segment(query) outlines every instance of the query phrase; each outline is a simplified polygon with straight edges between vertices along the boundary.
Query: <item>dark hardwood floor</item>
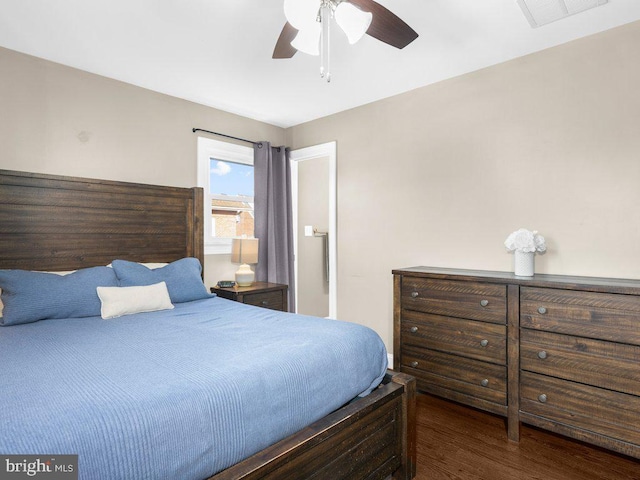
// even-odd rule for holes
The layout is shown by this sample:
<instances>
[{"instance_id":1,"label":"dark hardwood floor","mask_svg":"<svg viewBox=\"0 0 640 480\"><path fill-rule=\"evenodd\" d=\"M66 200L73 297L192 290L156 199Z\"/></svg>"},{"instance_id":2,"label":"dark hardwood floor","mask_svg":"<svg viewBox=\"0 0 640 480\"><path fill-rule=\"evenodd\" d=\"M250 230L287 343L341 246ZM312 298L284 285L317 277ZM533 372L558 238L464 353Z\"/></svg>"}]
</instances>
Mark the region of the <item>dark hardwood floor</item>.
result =
<instances>
[{"instance_id":1,"label":"dark hardwood floor","mask_svg":"<svg viewBox=\"0 0 640 480\"><path fill-rule=\"evenodd\" d=\"M417 404L417 480L583 480L640 480L640 461L534 428L522 425L520 443L508 442L504 418L496 416L428 395L419 394Z\"/></svg>"}]
</instances>

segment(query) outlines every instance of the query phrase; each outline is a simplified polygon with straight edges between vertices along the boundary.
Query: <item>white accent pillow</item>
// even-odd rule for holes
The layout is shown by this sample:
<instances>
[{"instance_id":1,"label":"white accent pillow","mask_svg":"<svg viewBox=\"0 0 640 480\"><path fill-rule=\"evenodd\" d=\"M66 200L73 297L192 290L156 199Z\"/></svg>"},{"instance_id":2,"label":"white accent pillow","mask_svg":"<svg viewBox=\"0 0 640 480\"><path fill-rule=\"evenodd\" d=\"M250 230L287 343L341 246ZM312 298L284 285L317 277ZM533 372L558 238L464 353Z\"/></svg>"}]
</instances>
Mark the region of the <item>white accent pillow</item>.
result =
<instances>
[{"instance_id":1,"label":"white accent pillow","mask_svg":"<svg viewBox=\"0 0 640 480\"><path fill-rule=\"evenodd\" d=\"M144 286L116 287L97 287L97 293L101 303L101 317L104 319L109 319L131 314L156 311L170 309L174 308L169 296L168 290L165 282L161 282L155 284Z\"/></svg>"}]
</instances>

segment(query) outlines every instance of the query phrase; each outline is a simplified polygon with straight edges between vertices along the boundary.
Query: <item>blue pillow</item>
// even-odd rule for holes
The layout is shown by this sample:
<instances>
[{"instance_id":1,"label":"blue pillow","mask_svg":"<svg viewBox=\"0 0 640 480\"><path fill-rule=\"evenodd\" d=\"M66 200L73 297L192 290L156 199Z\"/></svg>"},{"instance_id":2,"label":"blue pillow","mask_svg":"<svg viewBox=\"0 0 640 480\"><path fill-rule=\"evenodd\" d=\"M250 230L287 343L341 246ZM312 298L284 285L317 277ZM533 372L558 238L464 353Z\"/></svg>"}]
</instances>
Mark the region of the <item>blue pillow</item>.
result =
<instances>
[{"instance_id":1,"label":"blue pillow","mask_svg":"<svg viewBox=\"0 0 640 480\"><path fill-rule=\"evenodd\" d=\"M178 260L160 268L152 269L138 263L122 260L113 260L112 266L119 280L121 286L143 286L156 284L165 281L172 303L179 303L208 298L215 296L208 293L201 277L201 266L198 259L189 257Z\"/></svg>"},{"instance_id":2,"label":"blue pillow","mask_svg":"<svg viewBox=\"0 0 640 480\"><path fill-rule=\"evenodd\" d=\"M46 319L87 317L100 315L101 303L96 290L97 286L118 286L118 279L111 268L103 267L93 267L79 270L63 276L51 273L17 270L0 270L0 285L4 306L3 315L0 319L0 325L4 326L28 323Z\"/></svg>"}]
</instances>

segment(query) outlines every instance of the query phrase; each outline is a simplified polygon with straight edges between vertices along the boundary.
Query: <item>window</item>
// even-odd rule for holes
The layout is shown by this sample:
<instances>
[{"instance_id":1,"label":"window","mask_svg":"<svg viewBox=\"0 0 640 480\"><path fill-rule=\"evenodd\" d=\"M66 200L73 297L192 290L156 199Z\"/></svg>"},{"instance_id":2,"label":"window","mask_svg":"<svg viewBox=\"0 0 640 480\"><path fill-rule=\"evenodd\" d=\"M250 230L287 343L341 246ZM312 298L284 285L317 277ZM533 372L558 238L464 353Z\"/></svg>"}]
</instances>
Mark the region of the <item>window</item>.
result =
<instances>
[{"instance_id":1,"label":"window","mask_svg":"<svg viewBox=\"0 0 640 480\"><path fill-rule=\"evenodd\" d=\"M253 148L246 147L205 138L198 137L198 186L204 187L204 230L205 254L231 253L231 238L244 236L254 237Z\"/></svg>"}]
</instances>

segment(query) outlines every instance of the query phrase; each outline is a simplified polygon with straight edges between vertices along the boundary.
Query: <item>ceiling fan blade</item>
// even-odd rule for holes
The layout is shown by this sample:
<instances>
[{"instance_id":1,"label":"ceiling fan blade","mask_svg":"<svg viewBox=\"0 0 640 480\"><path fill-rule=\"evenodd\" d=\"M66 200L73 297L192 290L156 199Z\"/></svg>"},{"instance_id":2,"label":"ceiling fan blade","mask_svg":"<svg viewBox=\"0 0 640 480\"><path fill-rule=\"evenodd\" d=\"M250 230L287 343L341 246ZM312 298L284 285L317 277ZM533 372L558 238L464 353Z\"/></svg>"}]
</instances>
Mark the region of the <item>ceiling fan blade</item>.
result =
<instances>
[{"instance_id":1,"label":"ceiling fan blade","mask_svg":"<svg viewBox=\"0 0 640 480\"><path fill-rule=\"evenodd\" d=\"M297 51L291 44L291 42L296 36L298 32L288 21L284 26L278 39L275 46L272 57L274 59L285 59L293 57Z\"/></svg>"},{"instance_id":2,"label":"ceiling fan blade","mask_svg":"<svg viewBox=\"0 0 640 480\"><path fill-rule=\"evenodd\" d=\"M381 41L397 48L402 49L418 37L418 35L411 27L385 7L373 0L349 0L349 2L357 6L362 10L373 14L372 22L366 33L371 36Z\"/></svg>"}]
</instances>

